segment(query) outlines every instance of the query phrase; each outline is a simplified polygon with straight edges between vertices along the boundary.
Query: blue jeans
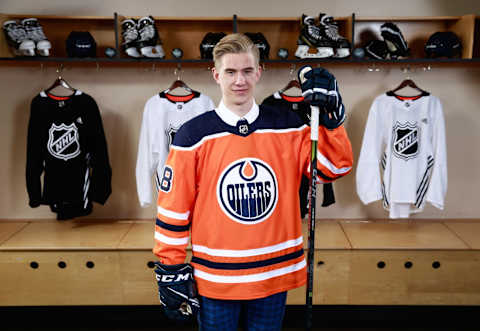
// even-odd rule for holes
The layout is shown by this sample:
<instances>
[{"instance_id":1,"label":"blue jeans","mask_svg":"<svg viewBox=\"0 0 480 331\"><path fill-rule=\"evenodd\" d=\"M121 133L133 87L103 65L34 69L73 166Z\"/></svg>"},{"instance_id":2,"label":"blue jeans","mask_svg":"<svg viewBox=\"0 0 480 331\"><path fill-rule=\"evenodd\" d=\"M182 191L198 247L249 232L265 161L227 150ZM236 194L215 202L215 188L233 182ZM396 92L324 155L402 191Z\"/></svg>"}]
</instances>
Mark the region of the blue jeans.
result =
<instances>
[{"instance_id":1,"label":"blue jeans","mask_svg":"<svg viewBox=\"0 0 480 331\"><path fill-rule=\"evenodd\" d=\"M282 323L285 311L286 300L287 292L282 292L264 298L249 300L223 300L200 297L201 308L199 315L199 321L200 331L236 331L240 325L247 331L277 331L282 329Z\"/></svg>"}]
</instances>

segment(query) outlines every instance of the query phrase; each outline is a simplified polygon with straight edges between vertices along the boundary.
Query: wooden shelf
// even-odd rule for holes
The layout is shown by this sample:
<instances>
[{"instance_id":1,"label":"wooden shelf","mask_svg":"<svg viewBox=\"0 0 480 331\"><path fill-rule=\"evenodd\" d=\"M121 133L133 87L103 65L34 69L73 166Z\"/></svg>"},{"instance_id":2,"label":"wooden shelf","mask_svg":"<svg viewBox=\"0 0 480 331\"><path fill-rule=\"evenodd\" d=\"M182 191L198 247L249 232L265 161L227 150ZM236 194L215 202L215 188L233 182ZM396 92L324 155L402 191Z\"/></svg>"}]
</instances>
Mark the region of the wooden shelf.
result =
<instances>
[{"instance_id":1,"label":"wooden shelf","mask_svg":"<svg viewBox=\"0 0 480 331\"><path fill-rule=\"evenodd\" d=\"M66 40L71 31L89 31L95 40L97 45L96 55L103 55L107 47L115 47L114 20L114 16L67 16L38 15L22 14L0 14L0 20L2 23L7 20L21 20L25 18L33 17L37 18L42 26L44 33L52 44L51 57L66 57ZM12 54L6 42L4 33L0 34L0 57L11 57Z\"/></svg>"},{"instance_id":2,"label":"wooden shelf","mask_svg":"<svg viewBox=\"0 0 480 331\"><path fill-rule=\"evenodd\" d=\"M380 35L380 26L386 22L393 22L399 27L411 51L411 58L415 59L425 57L424 46L430 36L434 33L440 31L451 31L457 34L462 42L462 59L471 59L473 55L473 47L475 19L474 15L465 15L463 16L420 17L363 17L355 18L354 41L356 47L365 47L371 40L378 39L383 39Z\"/></svg>"},{"instance_id":3,"label":"wooden shelf","mask_svg":"<svg viewBox=\"0 0 480 331\"><path fill-rule=\"evenodd\" d=\"M174 64L179 65L197 65L206 64L213 67L213 61L205 59L164 59L142 58L138 59L132 58L81 58L59 57L0 57L0 65L9 65L16 64L23 65L30 64L34 65L43 64L54 64L69 63L86 64L91 63L106 64L115 66L136 65L149 64L170 65ZM476 64L480 63L480 58L465 59L453 58L440 58L436 59L422 58L409 59L389 60L359 59L352 58L342 59L327 58L325 59L269 59L261 61L261 63L282 66L290 64L308 64L359 65L368 65L372 64L391 65L414 64L430 64L453 65L461 65Z\"/></svg>"},{"instance_id":4,"label":"wooden shelf","mask_svg":"<svg viewBox=\"0 0 480 331\"><path fill-rule=\"evenodd\" d=\"M388 21L396 23L405 37L412 52L410 58L393 61L389 60L383 61L351 58L343 59L296 59L294 55L296 50L298 37L300 33L300 15L296 17L238 17L234 15L230 17L172 17L158 16L154 17L166 56L165 59L142 58L138 59L128 57L121 48L121 21L130 17L115 13L111 16L67 16L0 14L0 21L30 17L38 18L43 27L45 33L52 44L51 57L44 58L40 57L27 58L23 57L14 57L7 46L4 35L0 34L0 64L13 61L23 64L30 62L36 63L41 62L49 63L66 62L88 63L92 62L119 65L136 63L185 64L211 63L213 61L200 59L200 43L207 32L262 32L270 45L269 59L262 62L280 65L302 63L352 64L379 63L389 64L408 63L475 64L480 62L480 44L474 37L480 33L480 19L474 15L426 17L358 17L354 15L335 18L339 28L339 33L350 41L354 47L364 47L371 39L380 39L380 25ZM424 59L424 44L435 31L453 31L461 38L463 46L462 59ZM65 41L70 31L89 31L97 42L97 58L66 58ZM103 54L108 46L117 49L117 57L109 58ZM277 53L280 48L286 48L290 54L287 60L277 58ZM181 48L184 54L182 59L174 59L170 52L175 48ZM140 19L139 15L131 18Z\"/></svg>"}]
</instances>

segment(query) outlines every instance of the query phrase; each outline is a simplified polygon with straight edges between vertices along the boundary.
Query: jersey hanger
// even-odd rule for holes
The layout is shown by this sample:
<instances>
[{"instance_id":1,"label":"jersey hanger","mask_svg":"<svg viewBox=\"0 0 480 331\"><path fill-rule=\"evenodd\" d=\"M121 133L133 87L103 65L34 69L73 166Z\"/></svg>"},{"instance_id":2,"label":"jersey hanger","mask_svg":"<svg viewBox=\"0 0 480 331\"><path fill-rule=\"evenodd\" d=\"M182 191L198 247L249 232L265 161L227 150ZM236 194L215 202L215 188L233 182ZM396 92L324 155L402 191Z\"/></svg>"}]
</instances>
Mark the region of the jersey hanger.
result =
<instances>
[{"instance_id":1,"label":"jersey hanger","mask_svg":"<svg viewBox=\"0 0 480 331\"><path fill-rule=\"evenodd\" d=\"M179 88L183 88L184 90L190 94L197 92L193 90L182 80L181 79L180 74L182 70L181 71L181 66L182 65L178 64L176 69L175 69L174 73L177 77L177 79L171 84L169 88L168 88L163 92L166 94L172 95L171 92L175 89Z\"/></svg>"},{"instance_id":2,"label":"jersey hanger","mask_svg":"<svg viewBox=\"0 0 480 331\"><path fill-rule=\"evenodd\" d=\"M412 79L410 79L409 74L396 88L387 92L388 97L389 96L394 96L398 97L399 95L394 92L396 92L406 87L410 87L414 89L415 89L421 93L420 95L417 95L418 97L431 95L430 94L430 93L418 87ZM410 70L409 66L407 70L406 68L406 72L410 71Z\"/></svg>"},{"instance_id":3,"label":"jersey hanger","mask_svg":"<svg viewBox=\"0 0 480 331\"><path fill-rule=\"evenodd\" d=\"M75 92L71 95L73 95L77 90L70 85L66 80L62 78L61 73L61 72L63 69L63 63L59 69L57 69L57 73L60 75L58 77L50 87L45 90L46 94L50 92L57 87L61 86L62 87L66 89Z\"/></svg>"},{"instance_id":4,"label":"jersey hanger","mask_svg":"<svg viewBox=\"0 0 480 331\"><path fill-rule=\"evenodd\" d=\"M60 76L59 76L49 88L45 90L45 92L49 92L55 88L59 86L60 86L66 89L70 90L74 92L76 91L76 89L69 85L69 83L64 79Z\"/></svg>"},{"instance_id":5,"label":"jersey hanger","mask_svg":"<svg viewBox=\"0 0 480 331\"><path fill-rule=\"evenodd\" d=\"M292 66L289 73L290 79L290 80L285 87L278 91L281 95L282 94L286 91L292 88L296 88L301 90L301 88L300 84L297 79L293 78L293 75L295 71L295 64L292 64Z\"/></svg>"},{"instance_id":6,"label":"jersey hanger","mask_svg":"<svg viewBox=\"0 0 480 331\"><path fill-rule=\"evenodd\" d=\"M182 80L178 79L171 84L169 88L168 88L163 92L170 94L171 91L178 88L182 88L188 92L193 94L193 90Z\"/></svg>"},{"instance_id":7,"label":"jersey hanger","mask_svg":"<svg viewBox=\"0 0 480 331\"><path fill-rule=\"evenodd\" d=\"M289 81L285 87L278 91L283 94L283 93L288 90L295 87L296 88L301 90L300 84L299 84L298 80L294 79L293 79Z\"/></svg>"}]
</instances>

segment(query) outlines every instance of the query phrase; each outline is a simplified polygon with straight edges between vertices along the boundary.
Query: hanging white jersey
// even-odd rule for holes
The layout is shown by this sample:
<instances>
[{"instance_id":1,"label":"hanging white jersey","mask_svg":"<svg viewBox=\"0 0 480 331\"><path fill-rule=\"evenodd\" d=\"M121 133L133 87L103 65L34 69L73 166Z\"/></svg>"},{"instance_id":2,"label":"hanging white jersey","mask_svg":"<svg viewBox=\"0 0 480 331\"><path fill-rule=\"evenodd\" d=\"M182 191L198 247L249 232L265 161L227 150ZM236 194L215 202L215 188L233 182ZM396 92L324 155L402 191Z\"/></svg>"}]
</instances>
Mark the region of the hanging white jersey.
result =
<instances>
[{"instance_id":1,"label":"hanging white jersey","mask_svg":"<svg viewBox=\"0 0 480 331\"><path fill-rule=\"evenodd\" d=\"M364 134L356 176L357 192L361 200L365 204L382 199L384 208L389 210L389 218L406 218L412 213L422 211L427 201L437 208L443 209L447 186L447 168L445 126L441 102L436 96L409 97L400 97L383 94L375 99L370 110Z\"/></svg>"},{"instance_id":2,"label":"hanging white jersey","mask_svg":"<svg viewBox=\"0 0 480 331\"><path fill-rule=\"evenodd\" d=\"M176 96L163 92L153 96L145 104L139 140L138 152L136 168L136 177L138 198L141 206L146 207L154 201L152 186L152 178L155 174L155 181L158 192L159 185L158 174L162 169L169 152L169 147L173 141L174 135L184 123L198 115L210 110L213 110L215 106L212 100L208 96L194 91L190 94L185 96Z\"/></svg>"}]
</instances>

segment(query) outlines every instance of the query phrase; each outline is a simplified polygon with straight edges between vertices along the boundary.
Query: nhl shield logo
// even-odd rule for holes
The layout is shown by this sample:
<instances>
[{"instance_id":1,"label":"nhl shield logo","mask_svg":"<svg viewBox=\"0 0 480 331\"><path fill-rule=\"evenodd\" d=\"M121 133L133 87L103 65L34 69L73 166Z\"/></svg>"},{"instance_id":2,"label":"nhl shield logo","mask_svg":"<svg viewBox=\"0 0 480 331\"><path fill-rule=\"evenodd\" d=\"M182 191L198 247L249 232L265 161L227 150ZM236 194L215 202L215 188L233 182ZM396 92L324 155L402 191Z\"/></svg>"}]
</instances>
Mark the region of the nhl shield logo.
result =
<instances>
[{"instance_id":1,"label":"nhl shield logo","mask_svg":"<svg viewBox=\"0 0 480 331\"><path fill-rule=\"evenodd\" d=\"M62 124L58 126L53 123L49 131L49 139L47 145L48 150L52 156L56 158L65 160L66 161L79 155L81 151L80 150L79 136L78 129L74 123L68 125Z\"/></svg>"},{"instance_id":2,"label":"nhl shield logo","mask_svg":"<svg viewBox=\"0 0 480 331\"><path fill-rule=\"evenodd\" d=\"M413 124L408 122L403 124L397 122L393 129L393 151L396 156L405 160L408 160L417 156L419 151L419 129L415 123Z\"/></svg>"},{"instance_id":3,"label":"nhl shield logo","mask_svg":"<svg viewBox=\"0 0 480 331\"><path fill-rule=\"evenodd\" d=\"M170 147L173 143L174 138L178 130L179 129L172 126L169 126L167 130L165 130L165 134L167 138L167 149L169 152L170 148Z\"/></svg>"},{"instance_id":4,"label":"nhl shield logo","mask_svg":"<svg viewBox=\"0 0 480 331\"><path fill-rule=\"evenodd\" d=\"M245 158L234 161L226 167L219 178L217 185L217 196L218 202L223 212L232 220L244 224L254 224L259 223L267 219L272 213L276 206L278 198L278 185L275 173L271 167L265 162L259 159L253 158Z\"/></svg>"}]
</instances>

